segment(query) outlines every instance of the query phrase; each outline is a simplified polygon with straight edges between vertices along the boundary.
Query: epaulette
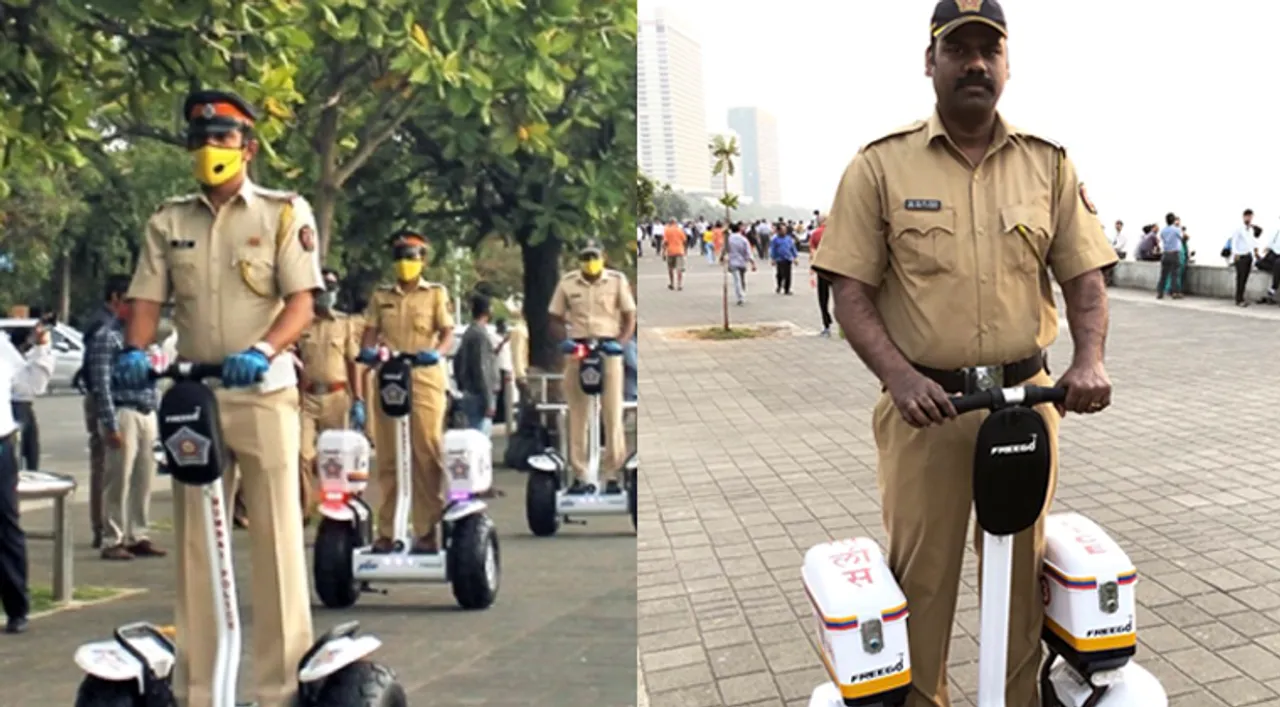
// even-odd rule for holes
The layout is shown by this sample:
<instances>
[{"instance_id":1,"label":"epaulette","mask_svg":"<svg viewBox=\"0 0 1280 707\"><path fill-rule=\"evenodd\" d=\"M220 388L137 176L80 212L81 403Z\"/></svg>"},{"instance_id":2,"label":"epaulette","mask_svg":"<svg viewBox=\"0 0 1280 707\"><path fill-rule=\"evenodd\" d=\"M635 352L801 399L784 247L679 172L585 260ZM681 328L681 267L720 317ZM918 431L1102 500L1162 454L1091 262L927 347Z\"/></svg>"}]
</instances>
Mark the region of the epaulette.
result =
<instances>
[{"instance_id":1,"label":"epaulette","mask_svg":"<svg viewBox=\"0 0 1280 707\"><path fill-rule=\"evenodd\" d=\"M864 150L872 146L885 141L891 138L909 134L916 132L924 128L928 125L928 121L923 120L919 120L908 125L902 126L864 144L860 150Z\"/></svg>"},{"instance_id":2,"label":"epaulette","mask_svg":"<svg viewBox=\"0 0 1280 707\"><path fill-rule=\"evenodd\" d=\"M1010 133L1022 137L1031 139L1049 146L1057 151L1065 154L1066 148L1061 144L1040 135L1027 131L1012 127L1010 127Z\"/></svg>"},{"instance_id":3,"label":"epaulette","mask_svg":"<svg viewBox=\"0 0 1280 707\"><path fill-rule=\"evenodd\" d=\"M300 196L297 193L288 191L268 189L255 184L253 188L257 194L271 200L280 201L291 203Z\"/></svg>"},{"instance_id":4,"label":"epaulette","mask_svg":"<svg viewBox=\"0 0 1280 707\"><path fill-rule=\"evenodd\" d=\"M396 283L384 283L376 286L376 291L394 291L396 287Z\"/></svg>"},{"instance_id":5,"label":"epaulette","mask_svg":"<svg viewBox=\"0 0 1280 707\"><path fill-rule=\"evenodd\" d=\"M166 199L159 204L155 213L157 213L169 206L181 204L186 204L194 202L200 197L197 193L189 194L171 197Z\"/></svg>"},{"instance_id":6,"label":"epaulette","mask_svg":"<svg viewBox=\"0 0 1280 707\"><path fill-rule=\"evenodd\" d=\"M576 276L579 274L577 270L570 270L564 273L563 273L560 279L563 281L567 280Z\"/></svg>"}]
</instances>

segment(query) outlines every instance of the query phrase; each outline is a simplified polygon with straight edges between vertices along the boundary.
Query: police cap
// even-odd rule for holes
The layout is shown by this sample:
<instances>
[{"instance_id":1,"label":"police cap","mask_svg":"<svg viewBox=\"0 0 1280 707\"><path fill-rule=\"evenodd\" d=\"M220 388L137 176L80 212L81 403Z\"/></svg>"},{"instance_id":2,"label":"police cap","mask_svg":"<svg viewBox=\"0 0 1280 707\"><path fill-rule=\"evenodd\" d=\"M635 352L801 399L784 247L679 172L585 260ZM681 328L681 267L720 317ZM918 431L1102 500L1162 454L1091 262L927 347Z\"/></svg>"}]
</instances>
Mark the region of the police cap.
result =
<instances>
[{"instance_id":1,"label":"police cap","mask_svg":"<svg viewBox=\"0 0 1280 707\"><path fill-rule=\"evenodd\" d=\"M409 229L405 228L397 231L390 236L388 240L388 244L393 246L403 242L407 242L425 246L427 242L426 238L414 229Z\"/></svg>"},{"instance_id":2,"label":"police cap","mask_svg":"<svg viewBox=\"0 0 1280 707\"><path fill-rule=\"evenodd\" d=\"M588 239L583 243L579 249L579 258L597 257L601 257L603 250L601 243L595 239Z\"/></svg>"},{"instance_id":3,"label":"police cap","mask_svg":"<svg viewBox=\"0 0 1280 707\"><path fill-rule=\"evenodd\" d=\"M194 133L219 134L239 129L252 128L257 120L256 113L250 105L234 93L214 90L201 90L189 94L184 102L183 117L188 122L190 131Z\"/></svg>"},{"instance_id":4,"label":"police cap","mask_svg":"<svg viewBox=\"0 0 1280 707\"><path fill-rule=\"evenodd\" d=\"M978 21L995 29L1003 36L1007 36L1007 27L1002 7L997 0L941 0L935 7L931 22L931 37L935 40L940 40L954 30L966 24Z\"/></svg>"}]
</instances>

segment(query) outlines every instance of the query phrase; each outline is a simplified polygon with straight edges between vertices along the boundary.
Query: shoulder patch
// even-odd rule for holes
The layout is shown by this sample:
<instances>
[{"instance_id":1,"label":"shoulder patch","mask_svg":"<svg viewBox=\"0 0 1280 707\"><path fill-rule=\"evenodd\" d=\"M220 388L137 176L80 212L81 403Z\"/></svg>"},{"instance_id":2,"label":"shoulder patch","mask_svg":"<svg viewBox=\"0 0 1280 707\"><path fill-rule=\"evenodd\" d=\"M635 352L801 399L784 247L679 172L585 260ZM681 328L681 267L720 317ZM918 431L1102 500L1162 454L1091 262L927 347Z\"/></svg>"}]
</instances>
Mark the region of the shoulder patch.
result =
<instances>
[{"instance_id":1,"label":"shoulder patch","mask_svg":"<svg viewBox=\"0 0 1280 707\"><path fill-rule=\"evenodd\" d=\"M908 125L897 128L887 133L864 144L860 150L864 150L872 146L888 140L897 137L917 132L927 126L928 122L924 120L919 120Z\"/></svg>"}]
</instances>

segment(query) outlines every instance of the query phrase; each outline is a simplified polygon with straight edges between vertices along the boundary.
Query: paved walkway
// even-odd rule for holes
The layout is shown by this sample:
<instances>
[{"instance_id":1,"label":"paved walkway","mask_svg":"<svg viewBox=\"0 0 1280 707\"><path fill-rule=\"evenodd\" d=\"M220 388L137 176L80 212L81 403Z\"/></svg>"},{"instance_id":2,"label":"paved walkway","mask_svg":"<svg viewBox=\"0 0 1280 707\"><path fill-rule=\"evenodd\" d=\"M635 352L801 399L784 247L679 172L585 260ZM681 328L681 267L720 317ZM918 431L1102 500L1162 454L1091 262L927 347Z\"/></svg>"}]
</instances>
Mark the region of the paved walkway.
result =
<instances>
[{"instance_id":1,"label":"paved walkway","mask_svg":"<svg viewBox=\"0 0 1280 707\"><path fill-rule=\"evenodd\" d=\"M636 704L635 534L625 516L595 518L587 527L568 526L552 539L538 539L529 534L524 517L524 475L499 469L495 484L507 494L490 502L502 545L503 584L496 604L485 612L458 610L447 585L389 585L389 596L364 595L350 611L330 611L315 603L314 620L317 632L352 618L385 642L375 657L397 671L413 705L523 707L531 704L588 707ZM77 585L143 588L145 594L36 619L25 636L0 636L4 681L2 705L72 705L81 673L71 660L77 645L109 637L115 624L136 620L172 623L174 572L172 558L106 564L90 549L86 491L79 492L75 508ZM74 434L80 399L60 396L39 402L46 447L63 471L84 468L84 441ZM250 565L246 530L234 535L242 610L246 624L252 624L254 610L248 598ZM51 542L31 541L32 583L48 585L51 565ZM24 525L34 531L51 527L51 511L36 507L24 509ZM153 509L155 518L171 519L168 480L161 481ZM250 660L246 627L246 649L241 668L242 697L248 698ZM171 531L159 531L154 537L163 547L173 548Z\"/></svg>"},{"instance_id":2,"label":"paved walkway","mask_svg":"<svg viewBox=\"0 0 1280 707\"><path fill-rule=\"evenodd\" d=\"M729 311L737 322L792 322L808 331L789 338L719 342L668 341L657 328L719 323L721 275L705 262L691 261L684 292L667 291L665 271L652 256L641 261L639 280L642 340L640 445L645 450L638 586L642 680L652 707L804 706L813 687L826 679L812 642L811 611L798 574L804 550L817 543L864 533L883 542L869 415L879 387L842 340L816 338L819 314L804 271L798 271L794 297L773 294L771 271L752 275L749 303ZM1080 510L1108 529L1139 567L1139 660L1163 681L1174 707L1280 706L1280 526L1280 466L1272 439L1280 375L1271 358L1280 347L1280 309L1192 299L1156 302L1152 293L1114 292L1107 366L1115 384L1114 408L1091 419L1072 417L1063 425L1061 479L1054 510ZM978 623L976 557L969 551L951 654L955 705L971 705L975 694ZM1052 352L1053 370L1060 372L1071 354L1067 328Z\"/></svg>"}]
</instances>

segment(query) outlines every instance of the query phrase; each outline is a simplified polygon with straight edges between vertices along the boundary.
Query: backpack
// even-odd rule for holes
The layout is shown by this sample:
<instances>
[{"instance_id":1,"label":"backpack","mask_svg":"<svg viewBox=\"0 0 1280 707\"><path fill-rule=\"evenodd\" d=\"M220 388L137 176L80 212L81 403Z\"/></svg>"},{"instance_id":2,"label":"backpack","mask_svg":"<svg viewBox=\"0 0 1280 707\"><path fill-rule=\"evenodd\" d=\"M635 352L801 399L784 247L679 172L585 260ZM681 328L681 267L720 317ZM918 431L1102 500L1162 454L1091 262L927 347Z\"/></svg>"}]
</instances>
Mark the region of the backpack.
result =
<instances>
[{"instance_id":1,"label":"backpack","mask_svg":"<svg viewBox=\"0 0 1280 707\"><path fill-rule=\"evenodd\" d=\"M517 428L509 438L503 459L504 465L508 468L519 471L529 471L528 459L532 456L543 453L546 449L553 446L553 438L546 426L542 424L541 416L534 403L530 401L521 404L517 413Z\"/></svg>"}]
</instances>

